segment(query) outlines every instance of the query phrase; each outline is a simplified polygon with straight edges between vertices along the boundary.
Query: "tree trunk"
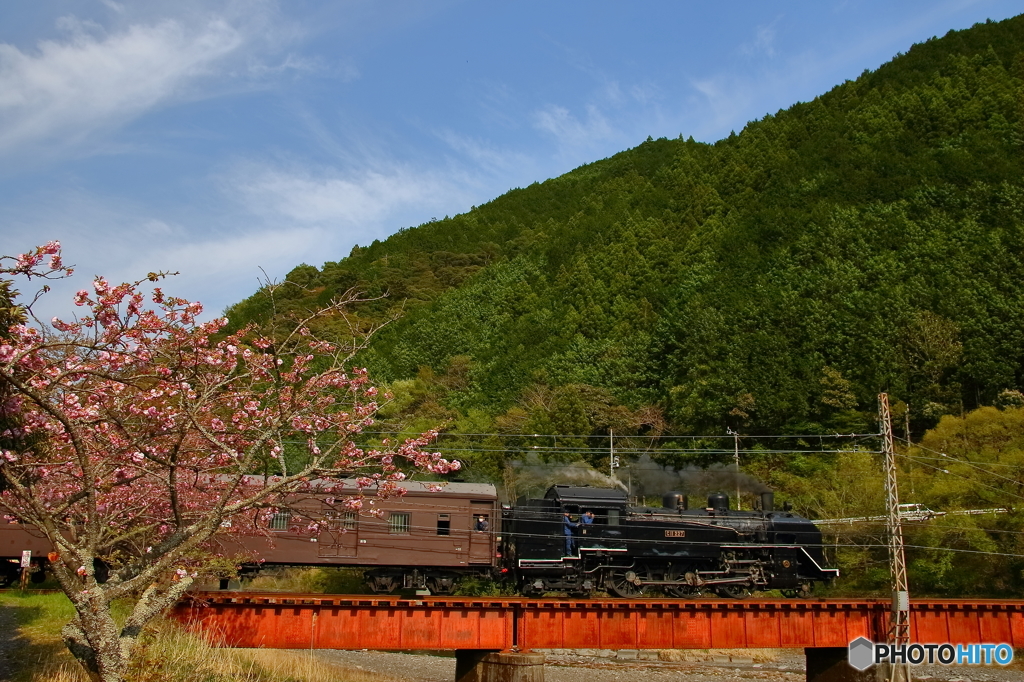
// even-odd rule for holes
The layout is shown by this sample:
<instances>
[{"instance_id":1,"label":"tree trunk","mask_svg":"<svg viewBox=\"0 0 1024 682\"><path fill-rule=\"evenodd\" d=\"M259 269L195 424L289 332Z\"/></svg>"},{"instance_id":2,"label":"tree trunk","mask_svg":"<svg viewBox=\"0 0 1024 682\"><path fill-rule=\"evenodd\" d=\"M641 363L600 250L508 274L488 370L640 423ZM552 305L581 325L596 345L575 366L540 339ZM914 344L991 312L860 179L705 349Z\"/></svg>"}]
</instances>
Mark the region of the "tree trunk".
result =
<instances>
[{"instance_id":1,"label":"tree trunk","mask_svg":"<svg viewBox=\"0 0 1024 682\"><path fill-rule=\"evenodd\" d=\"M93 682L120 682L124 678L125 661L121 656L121 646L118 641L117 628L112 619L109 628L103 627L101 633L97 633L95 626L88 628L91 637L87 636L77 616L76 619L64 627L60 632L64 642Z\"/></svg>"},{"instance_id":2,"label":"tree trunk","mask_svg":"<svg viewBox=\"0 0 1024 682\"><path fill-rule=\"evenodd\" d=\"M62 629L63 641L70 651L81 664L93 682L122 682L140 635L146 625L179 599L193 582L192 577L184 577L162 592L155 584L146 589L137 601L123 628L119 629L110 612L109 602L98 596L92 600L76 603L76 617Z\"/></svg>"},{"instance_id":3,"label":"tree trunk","mask_svg":"<svg viewBox=\"0 0 1024 682\"><path fill-rule=\"evenodd\" d=\"M93 682L122 682L128 663L128 656L130 652L123 649L118 626L110 612L110 605L99 599L102 603L87 602L83 604L76 604L77 615L73 621L64 627L60 632L64 642Z\"/></svg>"}]
</instances>

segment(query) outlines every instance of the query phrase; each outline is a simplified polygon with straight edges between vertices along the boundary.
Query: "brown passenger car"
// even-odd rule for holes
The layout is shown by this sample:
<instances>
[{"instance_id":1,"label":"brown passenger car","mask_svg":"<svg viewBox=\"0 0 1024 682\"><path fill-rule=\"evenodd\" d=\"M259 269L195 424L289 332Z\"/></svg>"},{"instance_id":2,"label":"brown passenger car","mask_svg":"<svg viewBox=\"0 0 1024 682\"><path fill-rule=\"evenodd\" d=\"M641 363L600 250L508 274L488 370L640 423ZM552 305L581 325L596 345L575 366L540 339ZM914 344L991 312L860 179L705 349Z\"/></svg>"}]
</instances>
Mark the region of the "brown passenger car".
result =
<instances>
[{"instance_id":1,"label":"brown passenger car","mask_svg":"<svg viewBox=\"0 0 1024 682\"><path fill-rule=\"evenodd\" d=\"M23 551L31 551L32 567L30 575L33 581L40 582L44 579L44 569L46 562L46 556L51 550L51 543L33 526L15 523L0 522L0 587L4 587L18 580L21 571L20 564Z\"/></svg>"},{"instance_id":2,"label":"brown passenger car","mask_svg":"<svg viewBox=\"0 0 1024 682\"><path fill-rule=\"evenodd\" d=\"M233 553L241 548L261 565L341 566L365 568L367 584L376 592L390 592L400 588L428 589L434 593L449 593L462 576L491 576L497 568L497 542L500 513L493 484L446 483L435 493L426 482L404 482L405 496L377 500L374 487L359 492L353 483L329 494L306 493L293 497L288 508L271 516L267 530L270 538L259 536L229 536L222 539L225 551ZM42 580L50 543L32 526L0 522L0 583L15 581L20 573L18 565L23 550L32 550L34 565L33 579ZM344 498L359 494L365 499L362 512L345 510ZM368 510L378 510L380 515L370 515Z\"/></svg>"},{"instance_id":3,"label":"brown passenger car","mask_svg":"<svg viewBox=\"0 0 1024 682\"><path fill-rule=\"evenodd\" d=\"M401 485L408 490L404 496L378 500L372 487L363 490L364 506L362 512L348 511L343 504L344 497L360 494L353 484L330 496L305 494L289 502L289 509L273 515L268 524L272 541L257 537L246 543L249 549L261 558L263 565L316 565L365 567L368 587L378 592L389 592L401 588L428 589L435 594L450 592L459 578L469 575L489 576L496 568L498 527L500 516L495 487L489 484L448 483L439 491L431 491L428 483L406 482ZM368 515L370 509L379 510L379 516ZM319 529L311 533L308 529L314 522Z\"/></svg>"}]
</instances>

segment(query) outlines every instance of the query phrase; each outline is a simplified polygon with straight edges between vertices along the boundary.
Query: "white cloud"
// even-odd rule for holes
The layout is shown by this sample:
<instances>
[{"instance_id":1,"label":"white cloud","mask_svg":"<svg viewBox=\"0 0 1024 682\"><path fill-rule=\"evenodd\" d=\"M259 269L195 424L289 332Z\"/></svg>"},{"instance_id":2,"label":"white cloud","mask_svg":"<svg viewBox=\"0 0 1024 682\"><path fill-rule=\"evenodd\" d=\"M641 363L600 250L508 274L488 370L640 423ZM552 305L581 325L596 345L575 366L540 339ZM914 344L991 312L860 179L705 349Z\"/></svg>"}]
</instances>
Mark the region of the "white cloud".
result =
<instances>
[{"instance_id":1,"label":"white cloud","mask_svg":"<svg viewBox=\"0 0 1024 682\"><path fill-rule=\"evenodd\" d=\"M483 172L492 176L519 180L527 183L539 179L536 175L540 171L534 158L521 152L501 148L487 141L461 134L451 130L442 130L437 133L437 137L448 145L452 150L465 157L473 163L477 172ZM482 184L476 181L475 185Z\"/></svg>"},{"instance_id":2,"label":"white cloud","mask_svg":"<svg viewBox=\"0 0 1024 682\"><path fill-rule=\"evenodd\" d=\"M339 82L350 82L358 79L361 75L358 69L353 63L346 61L333 66L328 66L323 59L306 57L295 53L289 53L275 64L268 64L257 58L251 58L248 67L248 75L259 79L281 75L286 73L326 75Z\"/></svg>"},{"instance_id":3,"label":"white cloud","mask_svg":"<svg viewBox=\"0 0 1024 682\"><path fill-rule=\"evenodd\" d=\"M763 55L770 58L776 56L775 42L777 34L776 27L781 18L781 16L766 25L761 25L757 27L754 38L752 42L741 46L740 51L745 54L753 56Z\"/></svg>"},{"instance_id":4,"label":"white cloud","mask_svg":"<svg viewBox=\"0 0 1024 682\"><path fill-rule=\"evenodd\" d=\"M64 194L57 196L35 196L30 204L19 208L4 207L0 216L5 226L5 252L20 253L53 238L61 241L66 262L75 266L76 274L70 279L51 283L53 290L40 301L35 312L45 321L56 315L67 319L77 311L70 301L74 291L87 287L93 276L102 275L112 282L135 281L154 271L180 272L161 285L169 293L205 303L205 317L210 318L254 292L262 269L278 279L303 260L318 263L325 259L324 247L333 248L329 234L317 226L264 226L245 221L229 224L206 216L175 219L155 216L150 208L119 200L85 195ZM19 282L17 287L27 296L35 291L33 283Z\"/></svg>"},{"instance_id":5,"label":"white cloud","mask_svg":"<svg viewBox=\"0 0 1024 682\"><path fill-rule=\"evenodd\" d=\"M589 147L596 143L613 136L614 131L608 120L595 105L586 105L586 116L584 120L580 120L564 107L555 105L549 105L534 113L534 123L538 129L553 136L562 147L575 149Z\"/></svg>"},{"instance_id":6,"label":"white cloud","mask_svg":"<svg viewBox=\"0 0 1024 682\"><path fill-rule=\"evenodd\" d=\"M690 133L698 139L715 139L727 133L729 128L738 131L746 122L742 117L749 112L751 106L762 88L761 81L722 75L691 81L691 86L702 95L704 100L699 108L706 110L698 117L693 117L697 125Z\"/></svg>"},{"instance_id":7,"label":"white cloud","mask_svg":"<svg viewBox=\"0 0 1024 682\"><path fill-rule=\"evenodd\" d=\"M218 61L238 49L244 42L243 35L221 18L213 18L195 26L168 19L148 24L134 24L116 33L107 34L97 25L65 18L59 23L71 33L64 39L39 41L35 50L23 51L10 44L0 44L0 153L8 153L20 147L50 143L69 144L80 142L93 133L120 125L181 93L191 80L211 73Z\"/></svg>"},{"instance_id":8,"label":"white cloud","mask_svg":"<svg viewBox=\"0 0 1024 682\"><path fill-rule=\"evenodd\" d=\"M331 168L314 171L303 168L280 168L262 164L243 164L227 180L227 189L252 211L269 219L283 219L294 224L330 226L340 230L366 232L368 227L390 225L388 231L393 231L395 219L412 211L419 215L421 221L431 212L452 212L465 209L468 196L450 180L442 180L440 175L401 166L344 172Z\"/></svg>"}]
</instances>

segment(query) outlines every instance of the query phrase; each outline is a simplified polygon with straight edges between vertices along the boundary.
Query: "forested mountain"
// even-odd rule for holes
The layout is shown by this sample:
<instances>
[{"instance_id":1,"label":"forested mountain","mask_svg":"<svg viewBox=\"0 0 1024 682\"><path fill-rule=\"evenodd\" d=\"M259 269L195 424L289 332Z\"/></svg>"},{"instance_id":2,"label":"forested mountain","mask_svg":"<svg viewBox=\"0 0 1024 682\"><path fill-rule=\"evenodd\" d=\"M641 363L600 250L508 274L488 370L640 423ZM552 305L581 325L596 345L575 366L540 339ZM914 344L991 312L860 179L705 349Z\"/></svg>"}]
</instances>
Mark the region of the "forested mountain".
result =
<instances>
[{"instance_id":1,"label":"forested mountain","mask_svg":"<svg viewBox=\"0 0 1024 682\"><path fill-rule=\"evenodd\" d=\"M521 492L530 466L508 467L527 451L542 454L534 462L582 460L606 467L610 430L621 436L624 461L648 452L656 463L680 467L732 458L733 439L682 440L671 436L744 433L742 466L813 518L880 514L883 478L877 457L867 452L813 454L813 447L834 447L795 438L753 439L757 435L875 432L876 393L890 392L903 433L908 409L918 449L900 449L912 500L941 509L1015 507L1024 497L1024 126L1024 15L932 39L813 100L766 117L714 144L660 138L545 182L514 190L468 213L410 228L318 268L301 264L271 299L265 289L227 310L233 328L311 309L352 287L381 298L356 307L357 322L368 327L396 315L359 358L396 396L385 412L385 430L444 426L443 448L468 464L465 475ZM1024 516L1019 512L991 516L950 516L910 530L911 583L931 592L1020 594L1024 584ZM884 546L876 532L849 529L829 537L848 590L885 586ZM549 440L522 434L563 434Z\"/></svg>"},{"instance_id":2,"label":"forested mountain","mask_svg":"<svg viewBox=\"0 0 1024 682\"><path fill-rule=\"evenodd\" d=\"M358 310L365 320L379 320L399 306L403 317L377 336L363 358L379 381L419 378L432 417L465 415L470 408L490 417L530 422L528 431L604 433L617 417L627 431L653 422L673 432L722 432L727 425L764 433L849 429L869 421L878 391L885 390L908 403L917 428L933 425L938 416L993 402L1002 390L1020 388L1024 376L1024 16L957 31L915 46L885 65L806 103L750 123L742 132L710 145L682 139L649 139L637 147L548 181L517 189L465 214L410 228L321 267L299 265L286 279L302 286L279 291L278 313L308 308L352 286L389 297ZM260 293L228 310L233 326L268 317L270 306Z\"/></svg>"}]
</instances>

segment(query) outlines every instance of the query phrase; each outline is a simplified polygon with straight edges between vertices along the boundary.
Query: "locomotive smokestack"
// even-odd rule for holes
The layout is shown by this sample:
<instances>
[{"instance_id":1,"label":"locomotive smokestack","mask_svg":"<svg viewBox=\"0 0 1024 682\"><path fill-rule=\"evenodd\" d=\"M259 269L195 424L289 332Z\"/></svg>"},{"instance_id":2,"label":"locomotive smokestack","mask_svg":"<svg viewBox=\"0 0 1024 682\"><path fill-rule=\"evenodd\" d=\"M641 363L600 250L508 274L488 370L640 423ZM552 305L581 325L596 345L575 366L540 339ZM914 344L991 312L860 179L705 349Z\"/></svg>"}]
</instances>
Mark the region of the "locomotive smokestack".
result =
<instances>
[{"instance_id":1,"label":"locomotive smokestack","mask_svg":"<svg viewBox=\"0 0 1024 682\"><path fill-rule=\"evenodd\" d=\"M678 509L688 509L688 504L687 497L681 493L676 491L672 491L663 495L663 507L667 509L677 510Z\"/></svg>"},{"instance_id":2,"label":"locomotive smokestack","mask_svg":"<svg viewBox=\"0 0 1024 682\"><path fill-rule=\"evenodd\" d=\"M774 492L762 492L760 496L761 502L761 510L764 512L770 512L774 511Z\"/></svg>"}]
</instances>

